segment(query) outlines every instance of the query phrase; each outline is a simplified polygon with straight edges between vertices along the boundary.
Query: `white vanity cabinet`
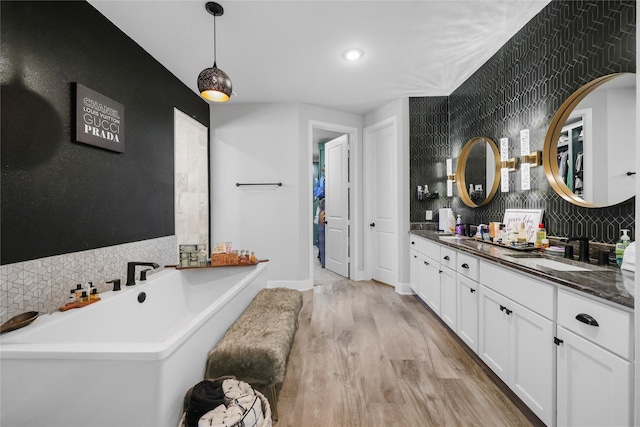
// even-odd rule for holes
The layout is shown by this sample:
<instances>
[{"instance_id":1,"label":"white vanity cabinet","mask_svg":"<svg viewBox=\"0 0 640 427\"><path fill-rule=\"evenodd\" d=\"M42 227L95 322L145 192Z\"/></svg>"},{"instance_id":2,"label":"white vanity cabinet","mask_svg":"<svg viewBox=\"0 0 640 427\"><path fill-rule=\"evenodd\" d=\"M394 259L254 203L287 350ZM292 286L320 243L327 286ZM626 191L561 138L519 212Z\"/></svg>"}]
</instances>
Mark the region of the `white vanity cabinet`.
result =
<instances>
[{"instance_id":1,"label":"white vanity cabinet","mask_svg":"<svg viewBox=\"0 0 640 427\"><path fill-rule=\"evenodd\" d=\"M501 378L546 425L551 426L555 425L555 380L554 312L555 290L553 286L483 261L480 266L478 354L483 361Z\"/></svg>"},{"instance_id":2,"label":"white vanity cabinet","mask_svg":"<svg viewBox=\"0 0 640 427\"><path fill-rule=\"evenodd\" d=\"M423 301L440 317L441 311L440 268L439 262L440 252L440 245L425 239L417 239L418 253L418 283L417 281L418 294Z\"/></svg>"},{"instance_id":3,"label":"white vanity cabinet","mask_svg":"<svg viewBox=\"0 0 640 427\"><path fill-rule=\"evenodd\" d=\"M445 246L441 246L440 251L440 268L439 272L440 276L441 302L441 311L440 315L442 320L454 331L456 331L457 319L457 292L456 279L457 275L455 270L457 255L456 251Z\"/></svg>"},{"instance_id":4,"label":"white vanity cabinet","mask_svg":"<svg viewBox=\"0 0 640 427\"><path fill-rule=\"evenodd\" d=\"M418 268L419 264L417 242L418 238L414 236L410 236L410 245L409 249L410 259L410 286L412 291L416 294L418 294Z\"/></svg>"},{"instance_id":5,"label":"white vanity cabinet","mask_svg":"<svg viewBox=\"0 0 640 427\"><path fill-rule=\"evenodd\" d=\"M457 279L456 277L457 300L457 322L455 330L459 337L476 353L478 352L478 324L479 284L477 283L479 275L479 260L472 256L461 252L457 254L456 263Z\"/></svg>"},{"instance_id":6,"label":"white vanity cabinet","mask_svg":"<svg viewBox=\"0 0 640 427\"><path fill-rule=\"evenodd\" d=\"M633 366L633 314L563 290L558 290L558 324L556 337L557 351L557 426L627 426L632 425L634 371Z\"/></svg>"}]
</instances>

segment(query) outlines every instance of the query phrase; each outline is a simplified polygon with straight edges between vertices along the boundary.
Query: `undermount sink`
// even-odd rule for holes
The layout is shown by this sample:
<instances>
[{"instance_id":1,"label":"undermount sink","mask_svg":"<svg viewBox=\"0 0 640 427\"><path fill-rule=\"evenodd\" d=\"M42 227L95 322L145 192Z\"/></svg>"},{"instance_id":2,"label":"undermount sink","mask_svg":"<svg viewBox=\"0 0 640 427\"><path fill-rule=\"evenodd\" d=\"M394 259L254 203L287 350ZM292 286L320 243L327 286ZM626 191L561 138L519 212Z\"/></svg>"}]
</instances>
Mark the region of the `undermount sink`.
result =
<instances>
[{"instance_id":1,"label":"undermount sink","mask_svg":"<svg viewBox=\"0 0 640 427\"><path fill-rule=\"evenodd\" d=\"M509 257L516 258L523 264L533 268L538 267L542 267L547 268L558 271L573 271L577 272L586 271L591 271L591 269L582 267L567 263L551 260L545 258L541 258L539 254L531 254L527 256L523 254L519 254L515 255L509 255Z\"/></svg>"},{"instance_id":2,"label":"undermount sink","mask_svg":"<svg viewBox=\"0 0 640 427\"><path fill-rule=\"evenodd\" d=\"M444 240L456 240L461 238L460 236L452 235L443 235L439 236L439 239Z\"/></svg>"}]
</instances>

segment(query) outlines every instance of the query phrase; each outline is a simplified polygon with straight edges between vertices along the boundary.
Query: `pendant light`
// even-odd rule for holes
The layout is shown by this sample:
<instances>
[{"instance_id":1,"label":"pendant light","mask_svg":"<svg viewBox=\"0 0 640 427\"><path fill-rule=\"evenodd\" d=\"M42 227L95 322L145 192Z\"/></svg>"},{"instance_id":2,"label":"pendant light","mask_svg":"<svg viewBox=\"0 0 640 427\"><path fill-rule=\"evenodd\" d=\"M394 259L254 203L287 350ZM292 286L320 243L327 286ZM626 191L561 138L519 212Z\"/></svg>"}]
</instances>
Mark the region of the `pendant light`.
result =
<instances>
[{"instance_id":1,"label":"pendant light","mask_svg":"<svg viewBox=\"0 0 640 427\"><path fill-rule=\"evenodd\" d=\"M224 12L222 6L215 2L207 2L205 6L206 10L214 17L214 47L213 51L214 55L214 60L213 67L204 69L198 76L198 88L202 97L208 100L216 102L225 102L229 100L232 92L232 84L228 75L223 71L217 67L216 60L216 41L215 16L221 16Z\"/></svg>"}]
</instances>

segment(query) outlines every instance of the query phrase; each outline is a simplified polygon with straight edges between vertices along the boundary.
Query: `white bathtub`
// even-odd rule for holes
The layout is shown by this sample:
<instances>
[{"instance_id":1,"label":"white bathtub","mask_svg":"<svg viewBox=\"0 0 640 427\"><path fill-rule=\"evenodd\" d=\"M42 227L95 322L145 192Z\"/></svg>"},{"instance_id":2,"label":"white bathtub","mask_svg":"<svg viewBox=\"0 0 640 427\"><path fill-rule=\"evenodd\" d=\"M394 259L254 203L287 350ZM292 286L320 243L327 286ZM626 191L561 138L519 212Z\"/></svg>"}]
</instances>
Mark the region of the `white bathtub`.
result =
<instances>
[{"instance_id":1,"label":"white bathtub","mask_svg":"<svg viewBox=\"0 0 640 427\"><path fill-rule=\"evenodd\" d=\"M258 277L268 263L262 263L255 266L231 267L179 271L168 269L150 276L148 281L118 292L101 293L101 301L83 308L41 316L29 326L0 336L0 426L5 427L30 426L150 427L177 426L181 413L183 397L187 389L203 379L207 353L265 285ZM147 299L139 304L138 295L143 291Z\"/></svg>"}]
</instances>

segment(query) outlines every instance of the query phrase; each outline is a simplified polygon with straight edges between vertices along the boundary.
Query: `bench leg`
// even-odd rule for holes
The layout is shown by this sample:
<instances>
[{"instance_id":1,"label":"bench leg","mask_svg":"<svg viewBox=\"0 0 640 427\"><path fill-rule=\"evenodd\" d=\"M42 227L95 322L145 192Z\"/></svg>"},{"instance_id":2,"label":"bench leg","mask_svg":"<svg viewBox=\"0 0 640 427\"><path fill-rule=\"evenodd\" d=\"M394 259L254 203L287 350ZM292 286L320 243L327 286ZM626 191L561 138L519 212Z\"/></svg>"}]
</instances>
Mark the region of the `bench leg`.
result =
<instances>
[{"instance_id":1,"label":"bench leg","mask_svg":"<svg viewBox=\"0 0 640 427\"><path fill-rule=\"evenodd\" d=\"M269 386L269 392L272 404L272 418L274 421L278 421L277 399L277 393L275 384L273 384Z\"/></svg>"}]
</instances>

